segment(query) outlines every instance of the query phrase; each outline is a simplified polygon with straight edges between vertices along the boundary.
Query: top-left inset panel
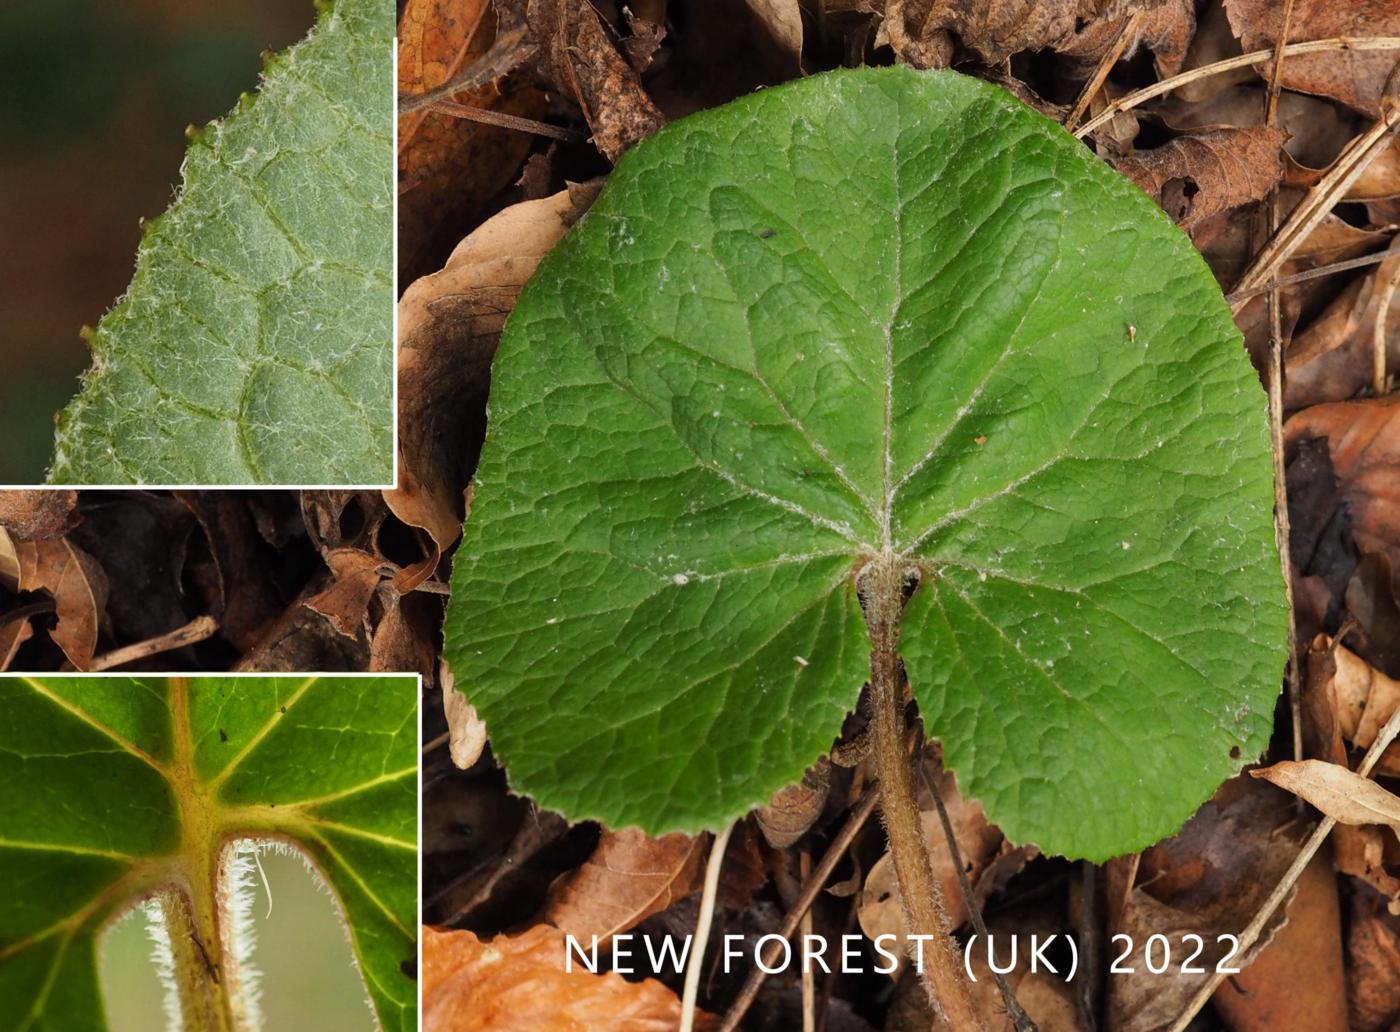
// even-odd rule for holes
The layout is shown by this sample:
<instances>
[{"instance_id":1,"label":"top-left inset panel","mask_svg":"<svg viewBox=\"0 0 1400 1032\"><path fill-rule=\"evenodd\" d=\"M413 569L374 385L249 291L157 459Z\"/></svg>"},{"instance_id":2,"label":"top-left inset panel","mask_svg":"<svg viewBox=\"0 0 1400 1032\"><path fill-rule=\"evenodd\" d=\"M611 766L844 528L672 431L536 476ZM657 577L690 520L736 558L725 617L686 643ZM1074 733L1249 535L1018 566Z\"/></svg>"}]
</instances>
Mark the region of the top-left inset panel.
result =
<instances>
[{"instance_id":1,"label":"top-left inset panel","mask_svg":"<svg viewBox=\"0 0 1400 1032\"><path fill-rule=\"evenodd\" d=\"M0 15L0 81L11 99L0 104L0 224L11 254L0 261L0 381L0 435L11 444L0 460L0 483L16 485L389 486L394 481L393 214L393 5L387 0L277 0L197 0L177 7L109 4L100 0L23 1ZM103 274L93 256L114 247L113 234L125 241L115 289L107 272L106 315L82 333L85 351L67 345L96 314L85 308ZM189 123L185 153L158 163L144 139L161 133L166 155L180 125ZM130 188L143 197L134 213L118 196Z\"/></svg>"}]
</instances>

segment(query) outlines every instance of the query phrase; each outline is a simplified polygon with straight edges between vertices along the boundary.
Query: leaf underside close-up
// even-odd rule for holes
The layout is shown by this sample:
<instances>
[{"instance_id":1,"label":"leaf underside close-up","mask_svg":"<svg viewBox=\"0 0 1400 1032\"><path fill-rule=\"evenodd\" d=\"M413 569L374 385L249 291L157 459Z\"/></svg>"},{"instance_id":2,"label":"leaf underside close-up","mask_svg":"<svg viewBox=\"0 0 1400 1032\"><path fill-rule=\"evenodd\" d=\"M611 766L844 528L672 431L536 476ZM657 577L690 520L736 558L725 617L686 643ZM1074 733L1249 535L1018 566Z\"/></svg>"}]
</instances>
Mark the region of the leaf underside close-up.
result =
<instances>
[{"instance_id":1,"label":"leaf underside close-up","mask_svg":"<svg viewBox=\"0 0 1400 1032\"><path fill-rule=\"evenodd\" d=\"M168 211L145 227L131 286L88 338L93 357L80 393L60 415L48 481L67 484L337 485L390 483L393 457L391 54L394 8L378 0L335 0L305 40L269 61L257 94L245 94L231 115L195 132L183 165L183 187Z\"/></svg>"},{"instance_id":2,"label":"leaf underside close-up","mask_svg":"<svg viewBox=\"0 0 1400 1032\"><path fill-rule=\"evenodd\" d=\"M0 1027L39 1030L106 1029L97 953L102 930L141 900L172 892L189 902L215 982L227 987L237 974L229 957L230 921L218 881L220 863L234 841L276 839L310 858L336 897L367 992L382 1028L399 1032L416 1028L415 938L417 878L417 680L410 677L38 678L0 677L0 778L7 796L0 823ZM205 1027L185 1013L186 1028Z\"/></svg>"},{"instance_id":3,"label":"leaf underside close-up","mask_svg":"<svg viewBox=\"0 0 1400 1032\"><path fill-rule=\"evenodd\" d=\"M494 364L486 440L454 576L445 647L457 681L480 712L513 788L570 817L659 832L718 827L766 800L831 747L869 674L871 647L856 583L869 563L893 564L917 584L903 613L899 649L928 734L941 741L945 762L1010 839L1096 860L1143 846L1175 830L1220 782L1265 748L1285 655L1286 607L1272 525L1271 458L1263 394L1214 279L1189 242L1147 198L1057 126L996 87L954 73L882 68L817 75L681 120L627 152L592 209L541 264L509 320Z\"/></svg>"}]
</instances>

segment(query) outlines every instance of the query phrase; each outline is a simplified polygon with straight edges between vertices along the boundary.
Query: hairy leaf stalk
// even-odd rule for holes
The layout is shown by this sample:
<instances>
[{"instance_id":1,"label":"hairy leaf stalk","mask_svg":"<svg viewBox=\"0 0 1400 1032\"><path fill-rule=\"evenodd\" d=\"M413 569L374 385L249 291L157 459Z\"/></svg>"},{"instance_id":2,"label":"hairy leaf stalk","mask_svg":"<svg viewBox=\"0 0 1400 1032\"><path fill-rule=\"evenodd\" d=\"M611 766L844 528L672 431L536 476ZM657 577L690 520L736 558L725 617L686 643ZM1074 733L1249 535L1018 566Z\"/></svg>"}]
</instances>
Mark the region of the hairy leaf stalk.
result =
<instances>
[{"instance_id":1,"label":"hairy leaf stalk","mask_svg":"<svg viewBox=\"0 0 1400 1032\"><path fill-rule=\"evenodd\" d=\"M873 562L865 572L865 612L872 642L871 671L872 734L883 816L900 890L906 926L910 935L923 937L921 975L935 1013L942 1012L953 1030L975 1032L983 1026L974 1008L950 932L939 886L934 876L922 836L909 757L905 748L904 704L897 649L903 600L904 569L893 555L886 553Z\"/></svg>"}]
</instances>

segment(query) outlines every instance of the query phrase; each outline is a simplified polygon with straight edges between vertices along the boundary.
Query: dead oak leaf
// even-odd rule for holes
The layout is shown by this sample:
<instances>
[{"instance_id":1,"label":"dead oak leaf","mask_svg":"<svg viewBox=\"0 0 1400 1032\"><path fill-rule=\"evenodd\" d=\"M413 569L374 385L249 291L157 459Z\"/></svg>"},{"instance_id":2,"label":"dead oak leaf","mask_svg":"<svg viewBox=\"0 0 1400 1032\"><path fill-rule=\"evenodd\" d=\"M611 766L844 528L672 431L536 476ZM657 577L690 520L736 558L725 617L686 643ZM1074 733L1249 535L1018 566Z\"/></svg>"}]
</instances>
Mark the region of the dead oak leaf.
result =
<instances>
[{"instance_id":1,"label":"dead oak leaf","mask_svg":"<svg viewBox=\"0 0 1400 1032\"><path fill-rule=\"evenodd\" d=\"M615 973L593 975L575 960L571 972L565 969L565 933L543 924L515 936L500 935L485 943L469 931L440 931L427 926L423 930L423 1016L425 1032L591 1032L600 1028L618 1032L674 1032L680 1021L681 1004L673 992L654 979L631 983ZM697 1028L714 1028L713 1017L698 1014Z\"/></svg>"},{"instance_id":2,"label":"dead oak leaf","mask_svg":"<svg viewBox=\"0 0 1400 1032\"><path fill-rule=\"evenodd\" d=\"M572 934L587 945L595 934L601 944L701 889L709 838L676 833L652 839L633 827L616 831L605 831L590 857L578 869L558 878L550 888L545 918L563 932Z\"/></svg>"},{"instance_id":3,"label":"dead oak leaf","mask_svg":"<svg viewBox=\"0 0 1400 1032\"><path fill-rule=\"evenodd\" d=\"M1189 232L1205 220L1230 209L1263 199L1281 179L1283 168L1281 155L1286 134L1277 128L1254 126L1178 137L1163 146L1119 160L1114 166L1160 205L1165 212Z\"/></svg>"}]
</instances>

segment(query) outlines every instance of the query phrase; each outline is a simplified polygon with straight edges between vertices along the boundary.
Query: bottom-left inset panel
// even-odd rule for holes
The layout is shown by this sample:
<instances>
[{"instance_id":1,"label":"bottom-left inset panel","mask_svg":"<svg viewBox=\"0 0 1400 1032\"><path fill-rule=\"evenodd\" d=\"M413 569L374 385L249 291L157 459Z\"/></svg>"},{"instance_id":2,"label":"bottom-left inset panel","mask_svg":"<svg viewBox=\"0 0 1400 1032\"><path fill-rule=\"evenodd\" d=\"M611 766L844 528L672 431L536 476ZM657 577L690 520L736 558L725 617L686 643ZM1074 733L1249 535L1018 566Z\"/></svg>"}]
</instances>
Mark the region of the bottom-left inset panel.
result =
<instances>
[{"instance_id":1,"label":"bottom-left inset panel","mask_svg":"<svg viewBox=\"0 0 1400 1032\"><path fill-rule=\"evenodd\" d=\"M0 676L0 1029L93 1030L163 1027L203 1031L313 1027L407 1031L417 1024L416 920L418 893L418 678L411 676ZM145 935L132 935L131 922L143 923Z\"/></svg>"}]
</instances>

